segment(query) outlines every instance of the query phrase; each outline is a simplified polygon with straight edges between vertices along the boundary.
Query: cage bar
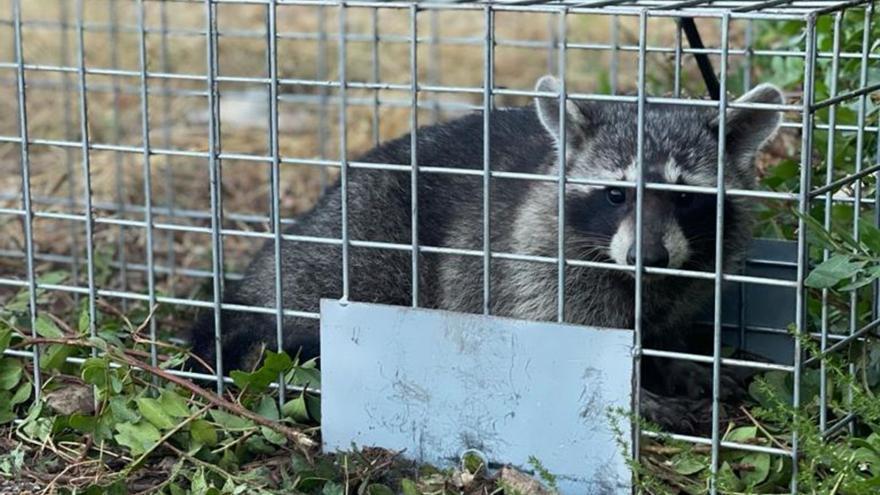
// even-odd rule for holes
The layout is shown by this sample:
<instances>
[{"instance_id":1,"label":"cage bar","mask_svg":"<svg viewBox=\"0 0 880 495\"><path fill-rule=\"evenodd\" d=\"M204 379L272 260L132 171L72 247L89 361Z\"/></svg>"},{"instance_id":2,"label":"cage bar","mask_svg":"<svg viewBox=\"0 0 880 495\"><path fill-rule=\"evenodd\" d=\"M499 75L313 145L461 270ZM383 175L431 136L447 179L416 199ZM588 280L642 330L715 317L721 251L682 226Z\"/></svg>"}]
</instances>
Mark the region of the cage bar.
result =
<instances>
[{"instance_id":1,"label":"cage bar","mask_svg":"<svg viewBox=\"0 0 880 495\"><path fill-rule=\"evenodd\" d=\"M96 336L100 306L109 300L125 309L148 307L150 365L162 364L157 347L164 327L152 313L156 307L174 307L188 314L211 310L216 355L211 373L176 372L182 376L214 383L220 393L231 380L222 359L224 313L238 312L275 318L274 349L284 351L284 320L322 318L316 309L285 304L281 246L296 243L341 253L341 300L354 302L353 281L362 282L351 256L363 250L409 258L412 307L427 307L431 299L423 279L429 257L459 257L479 267L482 314L493 313L493 270L511 262L540 264L556 273L556 322L566 322L566 271L587 268L633 275L635 410L640 409L643 357L708 365L712 371L712 427L709 435L663 434L634 426L632 453L636 458L645 439L669 438L708 447L715 476L727 448L790 457L796 470L801 440L795 431L789 448L726 441L721 418L722 375L729 368L791 373L794 407L808 403L800 384L808 370L819 369L818 427L826 438L854 427L854 413L836 409L826 358L874 337L880 322L880 284L875 282L846 296L849 309L834 308L835 289L809 290L805 280L813 267L834 253L811 243L804 220L786 217L792 260L750 256L749 271L724 268L725 199L739 199L814 215L827 229L843 228L859 243L866 223L880 224L880 124L868 106L880 88L870 69L877 63L874 3L863 0L664 1L620 0L455 3L351 0L204 0L197 22L178 23L175 14L193 5L189 0L109 0L107 18L91 16L81 0L52 2L58 14L46 19L30 19L20 0L11 0L12 14L0 27L12 31L12 58L0 62L0 87L16 91L17 123L0 129L0 147L17 151L20 185L0 182L0 216L22 223L22 235L0 245L0 290L28 292L27 317L33 339L43 311L42 293L87 304L89 335ZM605 181L566 171L566 140L562 138L557 169L538 174L495 170L491 155L496 106L528 104L535 98L556 98L561 136L566 136L566 106L571 103L623 103L637 107L636 179ZM716 186L656 183L644 176L648 107L701 108L720 117ZM659 192L715 195L714 269L646 267L643 259L644 196ZM635 265L566 257L566 187L621 187L636 194ZM643 316L646 276L682 277L712 282L711 353L649 348L641 342L650 324ZM743 188L725 185L725 115L734 108L784 111L784 152L797 169L786 185ZM491 238L504 223L494 221L492 186L536 183L556 190L556 248L542 254L514 252ZM423 242L424 191L418 185L435 174L480 182L480 240L470 247ZM353 176L377 174L408 174L411 230L401 240L361 238L351 229ZM795 336L784 344L792 361L769 362L723 355L722 344L787 338L787 329L749 320L751 289L787 291L793 300ZM431 163L419 156L420 124L442 122L473 111L480 112L481 156L471 167ZM243 279L243 255L262 243L271 243L274 256L274 304L255 306L224 301L225 284ZM289 231L320 194L285 188L288 173L323 191L338 187L342 194L340 235L306 235ZM804 63L784 105L736 102L733 94L771 76L762 64L770 59ZM261 126L246 127L234 120L235 88L252 86L264 91ZM396 164L365 161L357 153L408 131L408 159ZM513 66L526 73L545 66L560 79L559 92L543 92L506 79ZM805 38L789 44L768 44L759 36L768 21L798 22ZM264 43L266 68L238 72L228 57L248 43ZM718 65L719 99L704 99L696 58ZM5 355L31 359L37 397L44 382L39 345L5 351ZM66 175L54 189L34 185L54 151ZM58 107L57 132L47 132L33 117L43 95ZM262 182L245 184L261 207L229 200L230 183L260 174ZM185 43L205 43L204 70L177 61ZM224 7L265 12L263 19L226 28ZM538 28L519 35L505 29L510 15L542 20ZM63 246L41 241L45 225L61 225L71 233ZM844 29L851 14L864 15L860 40L847 44ZM52 53L30 55L31 31L53 39ZM692 46L683 35L683 19L698 23L706 46ZM42 267L62 267L72 275L60 284L41 281ZM581 68L599 60L610 72L605 86ZM210 238L198 253L178 249L181 239ZM111 47L104 54L93 53L91 35L110 37ZM279 379L279 406L301 390ZM456 63L477 68L460 79L446 73ZM238 147L240 139L267 138L268 148ZM858 63L859 78L840 80L845 67ZM800 339L818 341L819 355L808 355ZM526 52L529 62L511 63L507 50ZM595 21L601 32L582 33L581 19ZM126 41L137 51L137 62L127 66ZM139 127L126 111L132 103L139 108ZM303 60L288 62L284 42ZM209 179L187 183L194 170ZM861 313L859 305L870 301L870 316ZM450 47L463 56L449 64ZM655 78L655 63L669 71ZM184 122L180 114L204 113ZM191 193L178 184L198 184ZM740 299L728 299L733 284ZM845 222L831 213L846 210ZM789 279L771 270L791 271ZM181 112L173 102L188 101ZM102 249L116 249L106 260ZM80 171L72 164L80 153Z\"/></svg>"}]
</instances>

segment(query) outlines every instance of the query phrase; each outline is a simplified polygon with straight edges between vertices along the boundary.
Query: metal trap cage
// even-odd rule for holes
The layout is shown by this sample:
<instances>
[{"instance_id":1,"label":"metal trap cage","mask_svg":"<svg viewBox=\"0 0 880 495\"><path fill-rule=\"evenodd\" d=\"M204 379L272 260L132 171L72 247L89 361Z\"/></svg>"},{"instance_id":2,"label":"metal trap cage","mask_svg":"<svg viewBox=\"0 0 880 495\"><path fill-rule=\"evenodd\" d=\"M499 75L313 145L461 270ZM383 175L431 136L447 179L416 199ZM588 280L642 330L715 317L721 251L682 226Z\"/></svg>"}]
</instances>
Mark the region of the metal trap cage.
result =
<instances>
[{"instance_id":1,"label":"metal trap cage","mask_svg":"<svg viewBox=\"0 0 880 495\"><path fill-rule=\"evenodd\" d=\"M411 278L418 280L421 254L480 257L485 275L498 259L515 259L555 265L559 269L558 321L563 321L565 269L576 266L632 271L636 282L635 307L642 307L642 279L650 274L714 280L714 303L706 309L703 354L642 347L643 320L637 314L633 325L636 411L642 357L712 364L714 403L710 436L672 434L670 438L711 446L713 475L724 448L789 456L797 469L798 435L785 447L725 441L718 408L723 367L778 371L791 375L793 407L800 405L804 370L818 368L821 430L829 434L849 427L853 418L828 416L825 365L806 354L799 336L811 335L823 353L842 351L875 332L880 319L876 280L840 296L833 288L811 289L804 284L812 267L835 254L809 238L807 217L863 243L864 224L880 225L878 208L880 51L874 2L866 0L663 1L645 0L431 2L296 0L65 0L38 2L0 0L0 174L0 300L8 304L25 291L23 325L36 336L38 315L64 305L85 304L88 332L96 333L98 306L110 305L123 312L164 308L145 328L151 341L181 334L198 311L230 310L315 319L321 316L314 308L282 307L280 293L275 307L248 307L222 302L225 283L239 279L250 255L263 243L304 242L339 248L347 261L349 248L404 251L412 256ZM414 185L422 174L468 174L481 179L487 191L494 180L542 181L558 184L561 227L566 183L592 184L580 177L528 175L494 170L488 156L492 108L530 104L534 97L557 97L563 109L566 101L627 102L639 107L638 132L643 137L646 104L697 106L724 112L739 105L733 98L764 81L783 87L787 102L763 107L785 113L782 129L758 159L762 181L758 189L705 188L648 182L643 176L616 184L641 196L648 190L693 191L749 199L760 209L759 238L740 273L647 267L638 255L633 267L565 258L565 229L560 227L557 256L550 258L492 250L488 212L493 198L484 194L484 243L473 249L423 244L415 219L408 244L350 238L344 202L339 238L307 238L283 233L337 181L345 194L350 169L410 174ZM359 155L380 142L475 111L483 111L485 152L482 167L474 170L415 163L374 163L358 161ZM5 353L31 359L35 393L41 390L40 346ZM563 81L559 95L533 91L534 81L548 72ZM219 391L231 381L218 357L215 376L181 372L191 378L214 380ZM722 343L744 348L766 359L724 357ZM632 448L637 455L640 437L661 435L634 425ZM484 275L483 310L490 313L491 279ZM344 261L341 299L348 300L350 274ZM411 191L412 216L418 218L418 187ZM152 344L149 362L159 364L161 350ZM418 284L411 294L412 307L420 307ZM635 164L644 159L640 140ZM715 227L723 233L723 214ZM833 303L842 296L848 308Z\"/></svg>"}]
</instances>

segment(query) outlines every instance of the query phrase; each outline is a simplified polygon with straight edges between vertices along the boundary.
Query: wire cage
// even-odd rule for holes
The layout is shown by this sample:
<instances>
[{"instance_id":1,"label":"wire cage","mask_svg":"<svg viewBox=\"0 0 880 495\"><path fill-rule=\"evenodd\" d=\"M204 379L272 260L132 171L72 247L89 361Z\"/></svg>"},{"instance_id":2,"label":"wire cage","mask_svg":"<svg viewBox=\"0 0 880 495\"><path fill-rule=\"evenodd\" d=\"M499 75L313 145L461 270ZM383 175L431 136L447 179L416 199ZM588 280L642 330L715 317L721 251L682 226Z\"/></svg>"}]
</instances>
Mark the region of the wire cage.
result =
<instances>
[{"instance_id":1,"label":"wire cage","mask_svg":"<svg viewBox=\"0 0 880 495\"><path fill-rule=\"evenodd\" d=\"M400 174L471 174L488 186L494 180L541 181L557 184L563 198L567 183L592 184L586 178L525 174L497 171L485 156L481 170L414 163L378 163L357 161L360 154L383 141L475 111L484 111L484 133L492 126L490 108L530 104L536 96L572 101L627 102L642 108L649 104L697 106L724 112L739 105L733 98L766 81L784 88L786 103L763 107L785 113L781 131L758 157L760 186L756 189L709 188L648 182L642 175L617 184L644 196L646 190L694 191L748 199L760 210L756 236L776 239L780 257L754 250L746 265L770 268L732 273L649 267L639 257L631 267L565 258L561 233L557 257L531 261L554 264L562 275L570 265L632 271L636 280L635 305L641 307L641 278L651 274L714 280L714 304L707 309L706 354L641 347L642 318L635 317L636 374L642 357L712 364L714 402L711 435L672 434L672 438L711 446L713 474L718 468L722 447L798 458L797 435L786 448L724 441L718 407L723 367L780 371L792 377L794 407L802 400L802 376L811 367L820 367L821 430L830 434L847 427L852 418L828 416L824 365L804 353L797 336L812 335L824 353L838 351L876 331L880 318L875 278L845 295L848 307L833 304L834 291L804 285L812 266L834 255L807 236L808 218L862 242L865 224L880 225L876 180L880 165L878 28L873 2L866 0L661 1L643 0L433 2L296 0L66 0L35 2L0 0L0 168L0 301L21 306L21 324L36 335L40 314L67 305L86 307L83 328L96 333L99 306L143 313L159 308L145 330L151 341L181 334L199 311L234 310L317 319L314 308L252 307L222 303L225 282L239 279L250 255L263 243L304 242L340 247L410 252L414 275L424 253L480 257L486 270L499 259L528 258L528 254L493 251L488 239L477 249L422 245L415 228L408 244L351 239L344 225L339 238L305 238L283 233L335 182L345 190L349 170L367 169ZM775 334L777 362L722 356L722 335L732 332L742 342ZM775 327L748 323L751 305L772 289L792 305ZM35 392L41 389L40 347L5 353L31 358ZM562 80L561 94L535 92L534 81L548 72ZM230 381L219 361L216 376L179 372L194 379L214 380L219 391ZM756 294L731 308L723 289ZM489 312L489 277L484 277L484 311ZM633 450L638 453L638 438L659 433L635 430ZM152 345L149 360L157 365L162 350ZM413 215L418 216L418 194L413 191ZM412 306L420 306L418 289L412 291ZM741 314L728 322L721 311ZM484 197L485 215L493 199Z\"/></svg>"}]
</instances>

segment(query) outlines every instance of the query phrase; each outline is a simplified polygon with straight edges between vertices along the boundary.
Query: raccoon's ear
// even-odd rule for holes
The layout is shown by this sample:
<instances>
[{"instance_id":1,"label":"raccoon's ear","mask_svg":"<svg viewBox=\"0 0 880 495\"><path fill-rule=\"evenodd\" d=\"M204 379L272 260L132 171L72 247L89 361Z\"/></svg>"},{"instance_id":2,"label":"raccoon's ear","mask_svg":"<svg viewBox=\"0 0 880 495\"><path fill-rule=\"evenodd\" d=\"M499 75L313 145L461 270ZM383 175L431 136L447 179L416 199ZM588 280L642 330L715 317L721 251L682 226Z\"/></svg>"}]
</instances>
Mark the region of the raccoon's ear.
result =
<instances>
[{"instance_id":1,"label":"raccoon's ear","mask_svg":"<svg viewBox=\"0 0 880 495\"><path fill-rule=\"evenodd\" d=\"M591 118L588 117L587 104L579 104L570 100L566 100L566 132L570 142L575 142L587 136ZM559 142L560 136L559 97L535 97L535 103L538 117L545 129ZM558 79L548 75L538 80L535 87L536 92L560 93L561 85Z\"/></svg>"},{"instance_id":2,"label":"raccoon's ear","mask_svg":"<svg viewBox=\"0 0 880 495\"><path fill-rule=\"evenodd\" d=\"M749 156L757 152L760 147L775 134L781 122L782 116L780 111L776 110L749 108L732 108L727 111L726 120L726 141L727 153L731 156ZM781 91L775 86L771 84L760 84L735 101L739 103L751 103L780 105L784 103L784 97ZM712 127L718 129L717 115L712 122Z\"/></svg>"}]
</instances>

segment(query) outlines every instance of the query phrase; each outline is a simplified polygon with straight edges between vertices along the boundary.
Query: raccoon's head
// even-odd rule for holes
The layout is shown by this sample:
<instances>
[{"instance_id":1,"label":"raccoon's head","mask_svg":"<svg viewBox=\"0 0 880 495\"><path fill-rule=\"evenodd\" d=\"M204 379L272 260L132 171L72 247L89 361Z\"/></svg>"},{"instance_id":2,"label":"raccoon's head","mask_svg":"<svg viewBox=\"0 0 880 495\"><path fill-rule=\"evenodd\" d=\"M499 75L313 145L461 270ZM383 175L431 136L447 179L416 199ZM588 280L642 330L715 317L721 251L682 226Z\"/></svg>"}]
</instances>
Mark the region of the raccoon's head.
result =
<instances>
[{"instance_id":1,"label":"raccoon's head","mask_svg":"<svg viewBox=\"0 0 880 495\"><path fill-rule=\"evenodd\" d=\"M677 105L648 104L645 108L643 171L646 182L715 187L717 178L719 121L717 109ZM643 197L642 229L642 252L645 266L707 270L714 268L716 227L716 194L658 190L648 187ZM637 181L637 105L633 103L576 102L569 99L566 103L566 160L568 177L598 180ZM569 184L566 189L566 234L576 257L635 265L636 194L634 188ZM732 108L727 111L725 125L725 184L727 188L745 189L754 188L756 174L754 158L759 148L778 128L782 116L777 110ZM724 260L733 260L743 252L750 238L751 216L747 198L726 196L724 204ZM552 98L536 98L537 112L541 122L560 148L559 100ZM742 103L783 104L783 95L774 85L762 84L735 101ZM536 91L559 92L559 83L548 75L537 82Z\"/></svg>"}]
</instances>

